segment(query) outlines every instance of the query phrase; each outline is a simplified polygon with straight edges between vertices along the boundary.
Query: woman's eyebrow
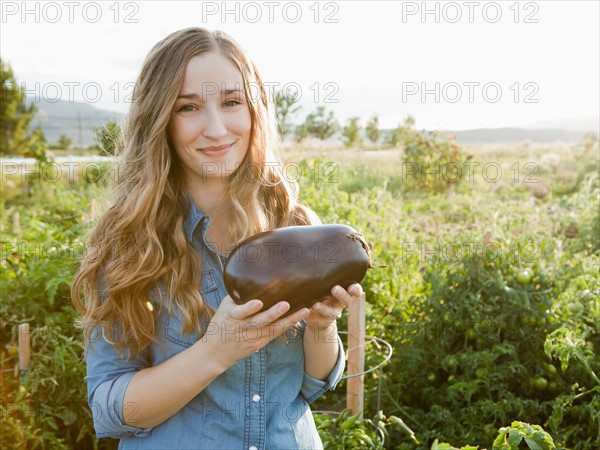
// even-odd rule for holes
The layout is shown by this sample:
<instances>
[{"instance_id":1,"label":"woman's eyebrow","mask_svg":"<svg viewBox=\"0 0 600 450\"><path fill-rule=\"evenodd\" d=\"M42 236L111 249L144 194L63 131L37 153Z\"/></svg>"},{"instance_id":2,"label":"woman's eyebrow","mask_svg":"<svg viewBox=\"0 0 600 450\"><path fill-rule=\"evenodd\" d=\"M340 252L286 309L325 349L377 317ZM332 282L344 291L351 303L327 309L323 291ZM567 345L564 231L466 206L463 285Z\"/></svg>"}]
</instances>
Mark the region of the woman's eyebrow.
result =
<instances>
[{"instance_id":1,"label":"woman's eyebrow","mask_svg":"<svg viewBox=\"0 0 600 450\"><path fill-rule=\"evenodd\" d=\"M181 94L177 96L177 99L200 99L200 95L196 93L190 93L188 94ZM229 95L235 93L239 93L243 92L239 89L235 88L233 89L226 89L222 92L226 95ZM215 93L217 92L213 92L211 93Z\"/></svg>"}]
</instances>

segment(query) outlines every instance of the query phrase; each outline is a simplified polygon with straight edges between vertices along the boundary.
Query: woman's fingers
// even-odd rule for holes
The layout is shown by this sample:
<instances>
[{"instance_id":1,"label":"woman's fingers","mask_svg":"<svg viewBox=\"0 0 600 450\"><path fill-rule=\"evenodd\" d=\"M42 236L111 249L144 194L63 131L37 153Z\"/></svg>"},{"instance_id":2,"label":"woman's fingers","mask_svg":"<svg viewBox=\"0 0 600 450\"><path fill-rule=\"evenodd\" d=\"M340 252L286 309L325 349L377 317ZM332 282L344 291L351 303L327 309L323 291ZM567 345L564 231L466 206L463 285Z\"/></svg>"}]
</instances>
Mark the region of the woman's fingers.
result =
<instances>
[{"instance_id":1,"label":"woman's fingers","mask_svg":"<svg viewBox=\"0 0 600 450\"><path fill-rule=\"evenodd\" d=\"M332 320L341 318L342 314L343 306L335 306L318 302L312 306L311 311L317 314L326 319ZM339 304L338 300L335 302Z\"/></svg>"},{"instance_id":2,"label":"woman's fingers","mask_svg":"<svg viewBox=\"0 0 600 450\"><path fill-rule=\"evenodd\" d=\"M251 321L257 324L264 325L274 322L288 312L290 308L290 304L286 301L281 301L271 307L265 311L261 311L263 307L263 302L255 298L242 305L236 305L230 312L230 317L236 320L240 320L251 319Z\"/></svg>"},{"instance_id":3,"label":"woman's fingers","mask_svg":"<svg viewBox=\"0 0 600 450\"><path fill-rule=\"evenodd\" d=\"M238 305L232 300L230 296L226 296L221 305L222 308L224 306L229 316L233 319L238 320L242 320L250 316L255 314L261 310L263 306L262 300L255 299L248 302L242 305ZM226 302L227 300L227 304L223 304Z\"/></svg>"},{"instance_id":4,"label":"woman's fingers","mask_svg":"<svg viewBox=\"0 0 600 450\"><path fill-rule=\"evenodd\" d=\"M357 283L355 283L348 287L348 293L355 297L359 296L363 294L363 290L361 285Z\"/></svg>"}]
</instances>

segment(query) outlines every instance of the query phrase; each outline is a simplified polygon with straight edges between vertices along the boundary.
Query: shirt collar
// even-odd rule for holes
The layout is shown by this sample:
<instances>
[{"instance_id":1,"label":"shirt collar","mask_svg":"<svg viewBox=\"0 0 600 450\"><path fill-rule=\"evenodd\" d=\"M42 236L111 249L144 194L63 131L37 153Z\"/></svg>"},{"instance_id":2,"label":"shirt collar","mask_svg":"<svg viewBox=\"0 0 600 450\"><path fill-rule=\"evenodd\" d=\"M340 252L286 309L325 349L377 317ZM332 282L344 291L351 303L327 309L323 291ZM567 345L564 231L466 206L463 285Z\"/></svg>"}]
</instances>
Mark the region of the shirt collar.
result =
<instances>
[{"instance_id":1,"label":"shirt collar","mask_svg":"<svg viewBox=\"0 0 600 450\"><path fill-rule=\"evenodd\" d=\"M202 229L202 236L204 237L207 228L211 221L211 217L207 215L201 210L197 208L194 202L187 191L185 193L188 200L189 207L189 211L187 216L184 222L184 226L189 240L191 241L193 237L194 232L201 220L203 224Z\"/></svg>"}]
</instances>

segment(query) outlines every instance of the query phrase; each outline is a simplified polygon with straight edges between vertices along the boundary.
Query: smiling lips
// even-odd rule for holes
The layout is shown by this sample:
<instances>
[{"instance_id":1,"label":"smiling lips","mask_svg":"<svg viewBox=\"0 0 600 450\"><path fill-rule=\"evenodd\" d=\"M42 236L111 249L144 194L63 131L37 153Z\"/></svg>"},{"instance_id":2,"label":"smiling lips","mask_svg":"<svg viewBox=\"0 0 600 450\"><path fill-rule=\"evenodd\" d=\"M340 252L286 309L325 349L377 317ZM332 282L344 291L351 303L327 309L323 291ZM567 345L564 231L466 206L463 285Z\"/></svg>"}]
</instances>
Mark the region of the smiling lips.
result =
<instances>
[{"instance_id":1,"label":"smiling lips","mask_svg":"<svg viewBox=\"0 0 600 450\"><path fill-rule=\"evenodd\" d=\"M201 151L208 156L213 157L218 157L223 156L228 153L228 152L231 148L233 144L234 143L220 146L214 146L210 147L200 148L200 152Z\"/></svg>"}]
</instances>

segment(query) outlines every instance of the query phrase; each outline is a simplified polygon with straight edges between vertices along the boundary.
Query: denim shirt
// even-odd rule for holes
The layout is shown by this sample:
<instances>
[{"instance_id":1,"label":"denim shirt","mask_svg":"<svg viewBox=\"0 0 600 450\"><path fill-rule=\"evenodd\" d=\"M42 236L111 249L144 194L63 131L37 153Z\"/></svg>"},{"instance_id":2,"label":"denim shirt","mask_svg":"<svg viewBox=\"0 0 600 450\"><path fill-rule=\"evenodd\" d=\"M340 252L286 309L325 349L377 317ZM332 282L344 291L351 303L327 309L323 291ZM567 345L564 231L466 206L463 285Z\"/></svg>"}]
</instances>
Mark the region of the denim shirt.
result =
<instances>
[{"instance_id":1,"label":"denim shirt","mask_svg":"<svg viewBox=\"0 0 600 450\"><path fill-rule=\"evenodd\" d=\"M98 328L94 329L86 352L88 401L91 409L97 438L110 437L120 439L118 449L234 449L247 450L270 449L322 449L323 445L318 434L309 404L328 390L334 389L340 380L345 367L345 354L341 340L337 333L331 333L330 339L337 340L339 347L338 361L326 381L316 379L304 372L303 334L307 324L302 320L299 334L286 343L276 338L252 355L237 362L214 380L180 410L164 422L151 428L140 428L124 424L124 415L130 423L135 420L136 405L123 405L125 391L130 380L139 370L158 365L191 346L203 337L197 335L181 333L182 313L175 307L173 317L168 314L167 308L161 308L157 320L156 335L168 348L167 354L154 342L141 354L132 360L122 359L113 347L102 336ZM202 274L199 287L203 299L216 309L227 294L223 284L222 269L227 257L214 251L207 243L205 237L211 217L198 210L188 194L190 213L185 221L185 232L202 259ZM157 305L161 298L154 289L150 301ZM161 285L162 295L166 299L166 291Z\"/></svg>"}]
</instances>

